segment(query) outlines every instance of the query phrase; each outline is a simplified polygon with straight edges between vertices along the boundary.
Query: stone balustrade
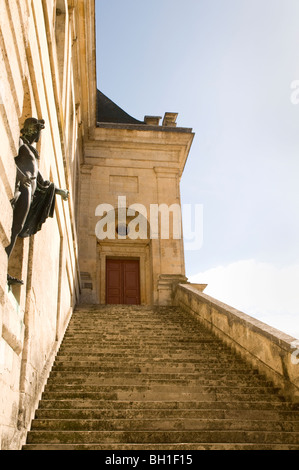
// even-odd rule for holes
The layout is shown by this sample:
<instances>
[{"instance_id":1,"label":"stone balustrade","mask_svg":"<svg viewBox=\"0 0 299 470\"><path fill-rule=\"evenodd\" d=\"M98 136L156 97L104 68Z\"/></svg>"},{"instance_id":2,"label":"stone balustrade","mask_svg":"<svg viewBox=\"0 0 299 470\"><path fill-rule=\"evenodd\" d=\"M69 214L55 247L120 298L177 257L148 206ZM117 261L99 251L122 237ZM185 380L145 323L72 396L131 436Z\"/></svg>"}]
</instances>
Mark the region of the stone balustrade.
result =
<instances>
[{"instance_id":1,"label":"stone balustrade","mask_svg":"<svg viewBox=\"0 0 299 470\"><path fill-rule=\"evenodd\" d=\"M221 302L205 294L191 284L179 284L176 289L174 296L174 303L185 311L197 317L200 322L208 327L220 338L273 382L275 386L280 387L285 396L295 402L299 402L299 346L299 341L292 337L244 313Z\"/></svg>"}]
</instances>

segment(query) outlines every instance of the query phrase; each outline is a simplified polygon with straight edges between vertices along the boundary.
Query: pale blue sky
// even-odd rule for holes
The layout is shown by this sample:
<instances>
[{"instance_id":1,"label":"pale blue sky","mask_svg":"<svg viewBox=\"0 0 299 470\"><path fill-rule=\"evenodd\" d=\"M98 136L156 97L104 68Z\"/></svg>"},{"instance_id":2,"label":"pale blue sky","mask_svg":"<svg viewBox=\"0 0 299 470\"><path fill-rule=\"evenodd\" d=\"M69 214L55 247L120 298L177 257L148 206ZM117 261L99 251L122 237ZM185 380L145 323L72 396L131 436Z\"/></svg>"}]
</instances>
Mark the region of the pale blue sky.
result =
<instances>
[{"instance_id":1,"label":"pale blue sky","mask_svg":"<svg viewBox=\"0 0 299 470\"><path fill-rule=\"evenodd\" d=\"M164 115L165 111L178 112L178 126L192 127L196 135L181 183L182 203L203 204L204 216L204 236L202 249L186 253L186 265L188 277L243 261L254 260L256 266L266 263L274 269L281 270L299 264L299 106L291 103L291 82L299 79L299 0L151 0L147 2L138 0L97 0L97 28L98 88L135 118L143 120L144 115Z\"/></svg>"}]
</instances>

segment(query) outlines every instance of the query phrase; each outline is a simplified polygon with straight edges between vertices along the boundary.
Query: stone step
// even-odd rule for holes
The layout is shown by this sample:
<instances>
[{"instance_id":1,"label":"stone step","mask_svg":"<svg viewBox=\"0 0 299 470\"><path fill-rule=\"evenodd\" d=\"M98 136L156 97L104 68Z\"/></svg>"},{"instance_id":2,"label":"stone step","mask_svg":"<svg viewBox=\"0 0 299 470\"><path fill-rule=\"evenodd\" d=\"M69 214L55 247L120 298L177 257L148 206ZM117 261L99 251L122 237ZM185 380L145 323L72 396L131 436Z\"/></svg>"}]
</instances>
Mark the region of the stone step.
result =
<instances>
[{"instance_id":1,"label":"stone step","mask_svg":"<svg viewBox=\"0 0 299 470\"><path fill-rule=\"evenodd\" d=\"M239 411L243 410L274 411L286 411L290 412L299 411L298 405L280 400L275 400L271 402L267 399L249 402L236 400L224 401L197 401L191 400L187 401L173 401L167 400L161 401L157 400L151 401L125 400L100 400L86 397L80 398L70 398L66 397L63 399L42 399L39 404L39 409L86 409L109 410L132 410L138 412L145 410L206 410L228 410Z\"/></svg>"},{"instance_id":2,"label":"stone step","mask_svg":"<svg viewBox=\"0 0 299 470\"><path fill-rule=\"evenodd\" d=\"M230 419L255 420L286 421L299 420L299 411L287 411L268 409L265 410L261 409L239 409L235 410L231 409L168 409L163 408L159 409L155 408L149 409L132 409L128 408L124 409L98 409L94 408L90 409L77 409L73 408L65 409L55 409L39 408L36 412L35 418L40 419L94 419L115 419L126 420L141 419L164 419L171 418L188 419L192 418L201 419L216 419L221 420Z\"/></svg>"},{"instance_id":3,"label":"stone step","mask_svg":"<svg viewBox=\"0 0 299 470\"><path fill-rule=\"evenodd\" d=\"M77 329L85 324L87 329L91 329L95 326L103 325L104 329L112 329L116 322L118 328L113 330L116 333L123 329L127 329L131 330L135 325L139 328L148 327L155 325L160 327L163 321L163 325L170 329L180 328L184 326L192 331L192 327L196 322L197 328L193 332L210 332L206 325L199 322L191 316L180 311L179 313L166 316L159 313L156 314L152 312L148 315L143 313L140 315L136 312L132 312L132 314L124 315L103 315L99 312L95 313L95 315L89 315L79 314L79 312L75 312L69 323L70 330L71 328ZM93 331L101 331L96 328Z\"/></svg>"},{"instance_id":4,"label":"stone step","mask_svg":"<svg viewBox=\"0 0 299 470\"><path fill-rule=\"evenodd\" d=\"M225 362L244 363L242 359L230 354L224 354L214 353L210 351L204 352L200 354L195 352L191 353L186 350L176 351L171 352L159 350L152 350L149 352L141 348L136 350L136 348L120 350L118 351L107 348L107 351L98 349L96 355L87 350L79 356L85 360L97 361L104 358L116 358L147 359L148 361L159 358L160 360L167 359L177 360L180 359L185 359L193 362L193 361L198 360L202 362L205 361L211 361L211 363ZM78 355L73 355L71 349L67 352L65 351L58 354L55 362L67 361L74 360L72 361L78 360Z\"/></svg>"},{"instance_id":5,"label":"stone step","mask_svg":"<svg viewBox=\"0 0 299 470\"><path fill-rule=\"evenodd\" d=\"M131 385L129 384L80 384L68 383L61 387L61 384L54 383L48 384L44 393L48 395L51 393L73 393L71 392L82 393L88 392L97 393L108 393L112 392L123 393L139 393L150 392L166 394L167 393L176 393L213 394L218 393L223 395L248 394L265 395L269 396L274 394L275 398L277 390L272 387L240 385L232 387L225 385L208 386L199 384L178 382L180 383L173 383L165 381L161 383L140 384L136 383Z\"/></svg>"},{"instance_id":6,"label":"stone step","mask_svg":"<svg viewBox=\"0 0 299 470\"><path fill-rule=\"evenodd\" d=\"M180 351L190 352L191 347L192 351L198 353L204 353L205 351L209 351L220 354L226 354L235 355L226 348L210 343L206 343L192 342L192 344L178 344L170 346L161 341L161 343L157 342L148 342L140 340L135 342L129 341L119 340L119 342L103 339L92 344L91 340L85 342L81 341L71 340L66 341L60 346L59 352L72 350L76 351L80 346L82 351L82 343L89 349L91 345L100 352L103 348L106 352L107 347L112 351L119 351L131 349L147 349L145 350L157 349L160 351L167 351L171 352Z\"/></svg>"},{"instance_id":7,"label":"stone step","mask_svg":"<svg viewBox=\"0 0 299 470\"><path fill-rule=\"evenodd\" d=\"M223 358L234 358L239 360L243 359L227 351L212 349L209 347L203 348L196 348L178 347L173 349L162 347L141 345L125 346L124 347L123 342L121 346L107 344L95 345L93 343L84 346L79 344L75 346L69 346L61 348L57 354L57 358L70 356L75 357L81 356L84 357L90 355L96 358L111 355L118 356L127 355L146 355L149 357L156 356L157 354L174 356L177 355L185 355L188 357L192 356L199 357L207 357L216 358L220 360Z\"/></svg>"},{"instance_id":8,"label":"stone step","mask_svg":"<svg viewBox=\"0 0 299 470\"><path fill-rule=\"evenodd\" d=\"M62 360L55 360L53 367L53 370L57 371L63 369L73 369L78 371L81 369L93 369L100 366L124 366L128 365L132 366L148 366L146 367L161 365L166 368L169 366L182 366L189 367L193 366L198 371L205 368L213 369L216 373L224 368L227 370L233 369L236 371L240 368L244 367L243 363L231 360L226 360L220 361L196 358L176 357L171 357L155 356L151 358L142 356L129 356L113 357L108 356L100 359L75 358Z\"/></svg>"},{"instance_id":9,"label":"stone step","mask_svg":"<svg viewBox=\"0 0 299 470\"><path fill-rule=\"evenodd\" d=\"M105 373L91 372L78 374L77 372L53 372L48 380L48 386L56 384L61 387L70 384L102 385L100 384L113 385L121 385L125 383L126 385L141 384L147 385L160 383L187 384L211 386L225 385L231 387L241 385L260 385L272 387L272 383L257 376L250 376L238 374L233 377L227 378L227 376L217 377L192 373L187 374L179 373L152 374L148 373L143 374L125 373L117 375L114 373Z\"/></svg>"},{"instance_id":10,"label":"stone step","mask_svg":"<svg viewBox=\"0 0 299 470\"><path fill-rule=\"evenodd\" d=\"M72 362L79 364L83 361L84 363L88 362L95 363L106 361L125 361L129 360L133 361L152 362L152 361L159 362L179 362L200 363L208 363L212 365L233 364L245 365L243 360L233 356L208 353L204 354L189 354L186 352L166 353L168 352L153 351L149 354L145 351L132 351L127 351L123 353L117 353L113 351L100 352L96 351L90 351L86 350L81 355L72 353L72 351L61 353L55 358L55 364Z\"/></svg>"},{"instance_id":11,"label":"stone step","mask_svg":"<svg viewBox=\"0 0 299 470\"><path fill-rule=\"evenodd\" d=\"M199 341L193 341L189 343L178 343L170 346L171 339L162 339L149 342L149 341L140 339L132 341L127 336L126 339L120 339L119 341L113 340L108 340L104 338L99 339L95 338L83 339L80 342L76 339L66 339L60 346L59 352L70 349L76 350L79 346L84 346L83 350L92 348L102 350L100 349L107 348L114 350L120 348L120 350L137 348L137 350L144 348L149 351L153 349L164 351L177 351L179 350L199 353L207 351L223 354L229 354L235 356L237 355L230 350L220 345L206 342L202 343Z\"/></svg>"},{"instance_id":12,"label":"stone step","mask_svg":"<svg viewBox=\"0 0 299 470\"><path fill-rule=\"evenodd\" d=\"M185 319L177 320L173 317L169 317L166 321L165 318L156 318L151 321L143 318L139 319L133 315L124 319L116 318L112 320L108 318L102 318L86 319L82 321L78 318L69 324L68 332L72 333L74 331L87 331L100 335L104 333L108 333L116 336L127 332L132 333L139 331L143 334L148 331L152 337L163 334L167 335L174 334L174 340L177 339L176 333L184 332L183 336L185 339L188 335L195 336L204 336L208 338L213 338L219 341L209 330L196 323L196 329L194 329L195 322L193 320L189 321ZM160 328L163 322L163 330Z\"/></svg>"},{"instance_id":13,"label":"stone step","mask_svg":"<svg viewBox=\"0 0 299 470\"><path fill-rule=\"evenodd\" d=\"M58 354L69 354L71 351L77 354L81 352L83 353L93 352L96 354L100 354L104 352L118 353L125 352L141 352L143 351L150 354L155 352L168 353L191 353L198 355L206 355L208 354L220 356L238 357L237 355L227 349L214 346L210 344L199 345L199 344L189 346L185 345L178 345L171 348L162 343L147 343L140 341L135 343L129 342L127 344L122 341L118 344L115 342L91 340L85 342L83 341L69 341L61 345Z\"/></svg>"},{"instance_id":14,"label":"stone step","mask_svg":"<svg viewBox=\"0 0 299 470\"><path fill-rule=\"evenodd\" d=\"M102 365L118 365L116 366L125 365L139 365L141 364L150 366L160 364L166 368L168 364L172 364L179 365L177 364L193 365L199 368L199 369L205 366L209 368L215 367L215 370L225 368L229 369L238 367L244 363L237 360L210 360L207 358L176 358L158 357L149 358L145 356L143 357L133 357L125 357L114 359L109 357L102 361L96 360L75 360L55 361L53 368L53 370L72 368L79 368L87 369L101 366Z\"/></svg>"},{"instance_id":15,"label":"stone step","mask_svg":"<svg viewBox=\"0 0 299 470\"><path fill-rule=\"evenodd\" d=\"M44 392L42 398L46 400L86 399L99 400L118 400L122 401L127 400L142 400L151 401L158 400L165 401L170 400L191 401L195 400L204 401L224 401L228 399L242 401L253 401L257 399L265 397L269 401L275 401L279 398L274 394L264 393L257 394L253 389L251 393L239 392L241 393L232 393L229 391L223 391L205 392L196 391L192 392L183 390L179 390L155 389L155 387L143 389L140 387L134 387L133 389L125 388L117 389L110 388L105 391L91 392L93 391L82 391Z\"/></svg>"},{"instance_id":16,"label":"stone step","mask_svg":"<svg viewBox=\"0 0 299 470\"><path fill-rule=\"evenodd\" d=\"M299 432L299 423L295 421L288 421L282 422L271 420L210 419L190 418L173 418L165 417L163 420L159 419L111 419L35 419L32 424L32 431L42 430L53 431L109 431L113 430L118 431L148 431L152 430L159 431L182 431L221 430L253 431L290 432Z\"/></svg>"},{"instance_id":17,"label":"stone step","mask_svg":"<svg viewBox=\"0 0 299 470\"><path fill-rule=\"evenodd\" d=\"M221 342L210 330L197 323L196 324L196 329L194 329L195 321L177 320L173 317L168 318L168 321L163 318L156 318L151 321L147 319L138 319L133 315L125 319L118 318L114 319L94 317L94 319L81 319L78 317L73 317L70 322L68 327L67 334L74 332L88 332L100 335L104 333L108 333L115 336L128 332L140 331L141 333L150 330L150 337L154 337L157 335L175 333L179 331L187 332L181 337L186 340L188 334L194 336L204 336ZM181 338L174 336L174 341ZM162 322L164 330L161 329Z\"/></svg>"},{"instance_id":18,"label":"stone step","mask_svg":"<svg viewBox=\"0 0 299 470\"><path fill-rule=\"evenodd\" d=\"M182 339L186 339L189 335L195 337L203 337L215 341L222 342L207 329L196 323L196 329L194 329L195 321L188 322L184 319L180 321L176 321L172 316L166 323L165 319L157 318L156 320L150 321L144 319L138 320L135 316L131 316L123 320L119 319L112 321L109 319L103 319L95 318L94 320L90 319L86 319L82 321L77 317L77 319L73 318L70 323L68 329L67 334L78 333L78 334L89 333L100 336L103 334L107 333L113 336L119 336L123 334L138 332L143 335L150 329L150 338L165 335L165 336L179 332L183 332ZM174 336L174 341L182 338L175 336ZM161 329L161 324L163 321L163 329Z\"/></svg>"},{"instance_id":19,"label":"stone step","mask_svg":"<svg viewBox=\"0 0 299 470\"><path fill-rule=\"evenodd\" d=\"M171 336L175 342L180 340L189 341L191 337L196 339L200 338L204 341L208 341L221 343L220 339L216 337L210 332L197 326L194 330L194 323L181 322L179 326L172 321L168 325L164 324L161 330L161 319L154 323L148 324L143 320L140 324L134 319L127 319L123 325L120 320L117 320L117 330L115 327L116 325L108 320L105 320L99 323L89 322L89 326L85 326L77 320L76 327L70 323L67 332L67 337L72 335L75 336L79 335L83 337L89 334L99 338L106 335L112 338L116 338L130 335L137 339L142 336L151 340L157 337L159 338L163 337ZM137 332L139 336L135 336ZM179 332L181 336L178 335Z\"/></svg>"},{"instance_id":20,"label":"stone step","mask_svg":"<svg viewBox=\"0 0 299 470\"><path fill-rule=\"evenodd\" d=\"M91 333L99 336L106 333L116 336L129 333L134 335L134 333L139 332L144 335L149 332L151 337L166 335L164 336L173 336L175 340L179 338L178 333L183 333L182 335L185 339L189 336L196 337L203 337L212 339L219 341L210 331L196 323L196 329L194 329L194 321L188 322L184 319L177 321L173 318L169 318L168 322L161 318L151 321L144 319L138 320L133 316L123 319L117 318L112 321L109 319L86 319L84 322L77 318L75 324L71 322L67 333L78 332L82 333L82 331ZM163 331L161 328L161 324L163 321Z\"/></svg>"},{"instance_id":21,"label":"stone step","mask_svg":"<svg viewBox=\"0 0 299 470\"><path fill-rule=\"evenodd\" d=\"M154 343L162 344L164 339L164 343L170 346L173 344L183 344L188 345L190 344L219 346L228 347L218 339L203 332L201 334L187 331L182 328L180 331L176 330L172 331L163 331L152 334L150 330L140 330L135 328L132 330L122 331L117 334L112 334L109 330L104 330L99 326L100 333L87 332L83 333L81 328L80 333L72 332L67 332L62 344L68 341L88 340L95 339L100 342L104 340L108 342L120 342L122 339L128 342L137 342Z\"/></svg>"},{"instance_id":22,"label":"stone step","mask_svg":"<svg viewBox=\"0 0 299 470\"><path fill-rule=\"evenodd\" d=\"M215 375L214 370L210 368L208 370L204 369L201 376L198 371L194 371L194 367L191 367L192 371L190 372L184 367L179 367L179 372L176 366L170 371L166 371L165 368L158 372L145 370L144 372L136 374L136 369L134 368L133 372L125 372L123 371L117 375L113 372L83 371L81 374L75 367L73 371L67 371L52 370L48 380L50 381L59 380L63 378L74 380L77 378L80 380L83 378L102 378L105 380L111 378L122 378L127 379L139 377L157 379L163 378L168 379L182 379L186 378L204 380L214 380L219 381L234 382L239 380L243 381L247 381L251 383L262 383L272 384L272 382L268 380L263 376L259 375L257 370L253 369L239 368L230 370L229 374L222 369L221 371L217 371L217 375Z\"/></svg>"},{"instance_id":23,"label":"stone step","mask_svg":"<svg viewBox=\"0 0 299 470\"><path fill-rule=\"evenodd\" d=\"M149 334L150 338L165 336L173 336L174 341L175 341L181 338L176 334L182 333L181 337L186 340L189 337L201 337L207 339L212 339L219 342L219 338L215 337L210 331L196 324L196 329L194 329L194 322L187 322L183 320L177 323L172 317L168 323L161 319L160 318L155 321L150 322L143 319L140 321L133 316L123 320L119 319L113 321L106 319L89 320L84 323L77 319L75 324L70 322L68 329L67 334L77 333L90 333L95 336L98 335L99 337L104 334L108 334L115 337L130 333L134 336L134 332L143 335ZM163 321L163 329L161 329L161 324Z\"/></svg>"},{"instance_id":24,"label":"stone step","mask_svg":"<svg viewBox=\"0 0 299 470\"><path fill-rule=\"evenodd\" d=\"M71 431L32 431L28 433L27 444L42 443L59 443L63 444L67 443L71 444L96 443L94 444L103 443L111 444L118 443L152 443L156 444L169 443L182 443L186 442L193 443L238 443L289 444L298 445L299 439L299 433L295 432L284 432L280 431L274 432L270 431L258 431L226 430L222 431L218 430L182 431L162 431L158 430L152 431Z\"/></svg>"},{"instance_id":25,"label":"stone step","mask_svg":"<svg viewBox=\"0 0 299 470\"><path fill-rule=\"evenodd\" d=\"M53 450L68 451L104 451L149 451L187 451L209 451L216 450L221 451L225 450L236 451L246 450L265 451L281 451L298 450L298 445L287 444L239 443L222 443L215 444L207 443L180 443L170 444L168 443L156 444L151 443L139 444L120 444L116 443L110 444L33 444L27 444L23 446L23 450L28 451L49 451Z\"/></svg>"},{"instance_id":26,"label":"stone step","mask_svg":"<svg viewBox=\"0 0 299 470\"><path fill-rule=\"evenodd\" d=\"M56 365L53 368L53 372L75 373L80 374L86 370L86 373L95 372L105 372L122 373L136 372L137 374L144 373L160 373L164 371L167 373L194 373L203 374L212 370L216 376L223 371L223 367L209 367L209 364L203 364L175 363L165 363L161 362L153 363L128 361L124 363L114 362L108 362L106 361L102 363L97 363L88 367L83 365L74 368L71 364L65 365L66 364ZM233 373L239 373L244 375L243 369L240 369L239 365L227 365L226 370Z\"/></svg>"}]
</instances>

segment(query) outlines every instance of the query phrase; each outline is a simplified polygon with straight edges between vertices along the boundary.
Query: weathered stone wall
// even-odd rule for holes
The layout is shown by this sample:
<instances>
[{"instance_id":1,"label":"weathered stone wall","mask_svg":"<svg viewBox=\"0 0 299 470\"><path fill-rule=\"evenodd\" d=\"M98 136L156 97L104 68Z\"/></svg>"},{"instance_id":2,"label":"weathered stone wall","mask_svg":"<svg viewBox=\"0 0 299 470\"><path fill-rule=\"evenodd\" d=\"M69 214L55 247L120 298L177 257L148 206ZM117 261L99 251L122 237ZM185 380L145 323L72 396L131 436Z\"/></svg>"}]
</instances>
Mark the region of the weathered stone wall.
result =
<instances>
[{"instance_id":1,"label":"weathered stone wall","mask_svg":"<svg viewBox=\"0 0 299 470\"><path fill-rule=\"evenodd\" d=\"M79 294L79 272L77 254L76 216L78 210L77 191L79 168L82 152L82 100L80 84L80 70L86 61L85 56L78 57L83 48L79 38L85 39L78 29L85 25L84 10L94 2L58 0L0 0L0 225L0 436L0 449L18 449L23 442L58 346L61 340ZM10 273L24 280L24 286L8 291L6 280L8 264L5 248L9 243L12 218L12 209L9 201L13 196L15 180L15 167L14 158L18 152L20 130L26 118L31 116L46 120L46 127L37 146L41 158L39 167L44 179L52 181L59 187L70 190L69 202L64 202L58 195L53 219L48 219L39 233L29 239L19 239L9 262Z\"/></svg>"},{"instance_id":2,"label":"weathered stone wall","mask_svg":"<svg viewBox=\"0 0 299 470\"><path fill-rule=\"evenodd\" d=\"M238 352L270 379L276 386L281 388L286 397L299 403L299 365L294 346L295 339L215 299L201 292L190 284L180 284L176 290L174 300L175 305L196 316L198 320L210 328L220 338Z\"/></svg>"}]
</instances>

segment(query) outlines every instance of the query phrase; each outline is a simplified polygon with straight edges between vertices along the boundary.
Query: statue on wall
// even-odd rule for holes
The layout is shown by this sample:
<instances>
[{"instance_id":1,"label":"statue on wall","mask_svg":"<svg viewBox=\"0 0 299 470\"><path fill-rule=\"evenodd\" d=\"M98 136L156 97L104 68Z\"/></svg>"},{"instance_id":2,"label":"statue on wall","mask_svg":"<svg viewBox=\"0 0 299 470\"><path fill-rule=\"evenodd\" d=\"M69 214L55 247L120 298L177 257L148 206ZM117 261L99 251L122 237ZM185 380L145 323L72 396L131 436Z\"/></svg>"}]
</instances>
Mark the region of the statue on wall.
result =
<instances>
[{"instance_id":1,"label":"statue on wall","mask_svg":"<svg viewBox=\"0 0 299 470\"><path fill-rule=\"evenodd\" d=\"M39 231L48 217L53 217L55 204L55 195L58 194L67 202L70 192L58 188L49 181L45 181L39 171L38 164L40 157L33 145L39 141L41 132L45 127L45 121L34 118L27 118L21 133L18 156L15 158L16 168L16 181L14 198L10 201L13 208L13 219L10 244L5 249L9 259L18 237L24 238L33 235ZM23 281L15 278L7 274L7 281L9 285L19 284L23 284Z\"/></svg>"}]
</instances>

